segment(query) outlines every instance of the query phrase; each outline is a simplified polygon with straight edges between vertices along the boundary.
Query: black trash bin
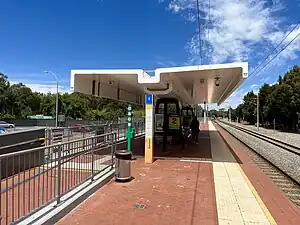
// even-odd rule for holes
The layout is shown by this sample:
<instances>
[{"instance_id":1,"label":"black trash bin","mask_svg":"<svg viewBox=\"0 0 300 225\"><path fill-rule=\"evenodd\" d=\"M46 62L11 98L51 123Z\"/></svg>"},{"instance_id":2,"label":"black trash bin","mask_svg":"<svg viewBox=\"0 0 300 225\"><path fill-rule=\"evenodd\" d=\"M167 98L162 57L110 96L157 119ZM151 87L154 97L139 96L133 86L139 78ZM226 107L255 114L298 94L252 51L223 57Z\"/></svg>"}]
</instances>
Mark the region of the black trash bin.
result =
<instances>
[{"instance_id":1,"label":"black trash bin","mask_svg":"<svg viewBox=\"0 0 300 225\"><path fill-rule=\"evenodd\" d=\"M115 177L116 181L130 181L131 179L131 164L132 154L130 151L126 150L119 150L115 152L116 161L115 159Z\"/></svg>"}]
</instances>

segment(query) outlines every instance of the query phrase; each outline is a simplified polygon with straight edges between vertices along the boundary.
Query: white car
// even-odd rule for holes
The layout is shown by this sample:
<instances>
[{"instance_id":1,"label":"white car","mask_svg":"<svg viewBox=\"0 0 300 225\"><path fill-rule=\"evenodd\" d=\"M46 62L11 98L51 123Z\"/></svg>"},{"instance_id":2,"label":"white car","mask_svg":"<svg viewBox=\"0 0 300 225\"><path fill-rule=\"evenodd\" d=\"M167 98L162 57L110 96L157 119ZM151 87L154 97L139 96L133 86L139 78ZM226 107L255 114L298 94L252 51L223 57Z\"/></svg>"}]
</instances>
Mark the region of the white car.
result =
<instances>
[{"instance_id":1,"label":"white car","mask_svg":"<svg viewBox=\"0 0 300 225\"><path fill-rule=\"evenodd\" d=\"M16 126L13 124L11 124L4 121L0 121L0 128L13 128Z\"/></svg>"}]
</instances>

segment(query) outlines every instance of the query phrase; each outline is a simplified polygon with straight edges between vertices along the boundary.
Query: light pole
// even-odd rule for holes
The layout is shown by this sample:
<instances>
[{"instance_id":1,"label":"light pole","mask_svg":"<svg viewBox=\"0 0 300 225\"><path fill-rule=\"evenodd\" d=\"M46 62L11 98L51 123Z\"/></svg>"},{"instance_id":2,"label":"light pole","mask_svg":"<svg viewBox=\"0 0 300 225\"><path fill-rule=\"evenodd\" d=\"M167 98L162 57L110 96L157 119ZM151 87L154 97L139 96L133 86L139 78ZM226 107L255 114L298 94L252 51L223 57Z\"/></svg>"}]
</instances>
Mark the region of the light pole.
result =
<instances>
[{"instance_id":1,"label":"light pole","mask_svg":"<svg viewBox=\"0 0 300 225\"><path fill-rule=\"evenodd\" d=\"M59 83L58 79L56 75L56 74L51 71L44 71L44 73L51 74L53 75L56 80L56 117L55 115L56 119L55 126L58 127L58 100L59 90L58 92Z\"/></svg>"}]
</instances>

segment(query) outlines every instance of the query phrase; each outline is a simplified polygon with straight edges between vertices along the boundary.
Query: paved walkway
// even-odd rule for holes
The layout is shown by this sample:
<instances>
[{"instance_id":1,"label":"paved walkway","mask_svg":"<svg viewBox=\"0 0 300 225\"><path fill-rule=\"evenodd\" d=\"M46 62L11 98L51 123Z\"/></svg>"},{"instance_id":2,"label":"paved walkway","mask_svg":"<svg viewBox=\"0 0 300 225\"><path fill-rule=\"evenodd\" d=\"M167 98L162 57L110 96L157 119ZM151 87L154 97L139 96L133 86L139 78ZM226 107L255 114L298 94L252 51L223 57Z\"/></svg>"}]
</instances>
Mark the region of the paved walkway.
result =
<instances>
[{"instance_id":1,"label":"paved walkway","mask_svg":"<svg viewBox=\"0 0 300 225\"><path fill-rule=\"evenodd\" d=\"M223 141L220 141L221 137L213 125L209 120L209 126L211 143L214 177L218 215L219 224L263 224L267 225L271 223L275 224L273 219L263 203L260 206L260 197L252 191L253 188L234 157Z\"/></svg>"},{"instance_id":2,"label":"paved walkway","mask_svg":"<svg viewBox=\"0 0 300 225\"><path fill-rule=\"evenodd\" d=\"M89 199L60 221L58 224L122 224L139 224L148 225L159 224L163 225L168 224L217 224L216 216L216 212L213 189L213 181L211 168L211 164L205 163L193 163L173 161L169 160L163 161L157 161L150 165L145 165L141 158L133 162L133 175L135 179L129 183L117 183L112 181L97 192ZM134 204L140 204L145 205L145 209L136 208Z\"/></svg>"},{"instance_id":3,"label":"paved walkway","mask_svg":"<svg viewBox=\"0 0 300 225\"><path fill-rule=\"evenodd\" d=\"M275 185L270 178L265 175L254 163L249 155L243 149L247 148L247 147L229 134L219 126L215 125L218 131L225 140L227 145L230 146L230 149L236 156L240 161L239 165L242 169L253 186L254 190L252 191L259 195L262 201L276 222L277 224L288 225L300 225L300 208L293 204L281 190Z\"/></svg>"},{"instance_id":4,"label":"paved walkway","mask_svg":"<svg viewBox=\"0 0 300 225\"><path fill-rule=\"evenodd\" d=\"M57 224L107 224L112 225L125 224L132 225L137 224L150 225L157 224L161 225L174 224L194 224L192 225L203 224L208 225L213 224L217 224L217 213L215 199L212 167L210 150L210 143L207 135L201 135L205 138L199 140L203 145L192 146L183 151L165 153L178 157L185 152L194 157L197 156L199 160L185 158L174 160L158 160L151 164L144 164L144 159L138 159L132 162L132 174L135 179L128 183L118 183L111 181L69 214ZM140 204L146 206L143 209L137 208L135 204ZM208 134L207 130L202 132ZM207 124L203 128L208 128Z\"/></svg>"},{"instance_id":5,"label":"paved walkway","mask_svg":"<svg viewBox=\"0 0 300 225\"><path fill-rule=\"evenodd\" d=\"M180 225L195 225L200 224L204 225L217 224L256 224L269 224L300 225L300 218L297 210L283 195L275 185L271 183L264 174L257 172L258 168L251 164L249 160L238 143L234 143L232 137L226 136L226 144L222 139L226 134L210 123L201 126L202 133L199 145L191 145L186 151L188 155L193 155L192 159L181 157L182 151L172 151L172 155L178 156L176 160L159 159L152 164L144 164L143 158L132 162L132 174L135 179L128 183L117 183L112 180L88 199L57 223L61 225L70 224L96 224L119 225L124 224L133 225L137 224L150 225L156 224L161 225L173 224ZM271 193L262 190L258 183L270 188ZM274 203L274 198L281 201L282 206ZM209 132L209 136L202 135ZM231 144L235 147L230 149Z\"/></svg>"}]
</instances>

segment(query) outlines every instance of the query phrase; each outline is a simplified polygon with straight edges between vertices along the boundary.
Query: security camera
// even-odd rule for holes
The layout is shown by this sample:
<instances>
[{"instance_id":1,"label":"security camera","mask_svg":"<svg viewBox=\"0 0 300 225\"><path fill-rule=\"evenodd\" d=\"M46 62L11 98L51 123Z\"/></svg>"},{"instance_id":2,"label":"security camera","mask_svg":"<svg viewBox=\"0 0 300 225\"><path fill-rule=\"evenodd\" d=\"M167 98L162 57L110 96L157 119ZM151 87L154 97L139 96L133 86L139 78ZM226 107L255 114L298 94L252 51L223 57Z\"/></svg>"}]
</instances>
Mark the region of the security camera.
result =
<instances>
[{"instance_id":1,"label":"security camera","mask_svg":"<svg viewBox=\"0 0 300 225\"><path fill-rule=\"evenodd\" d=\"M216 79L215 77L215 85L218 86L220 85L220 81L218 80L221 79L217 77Z\"/></svg>"}]
</instances>

